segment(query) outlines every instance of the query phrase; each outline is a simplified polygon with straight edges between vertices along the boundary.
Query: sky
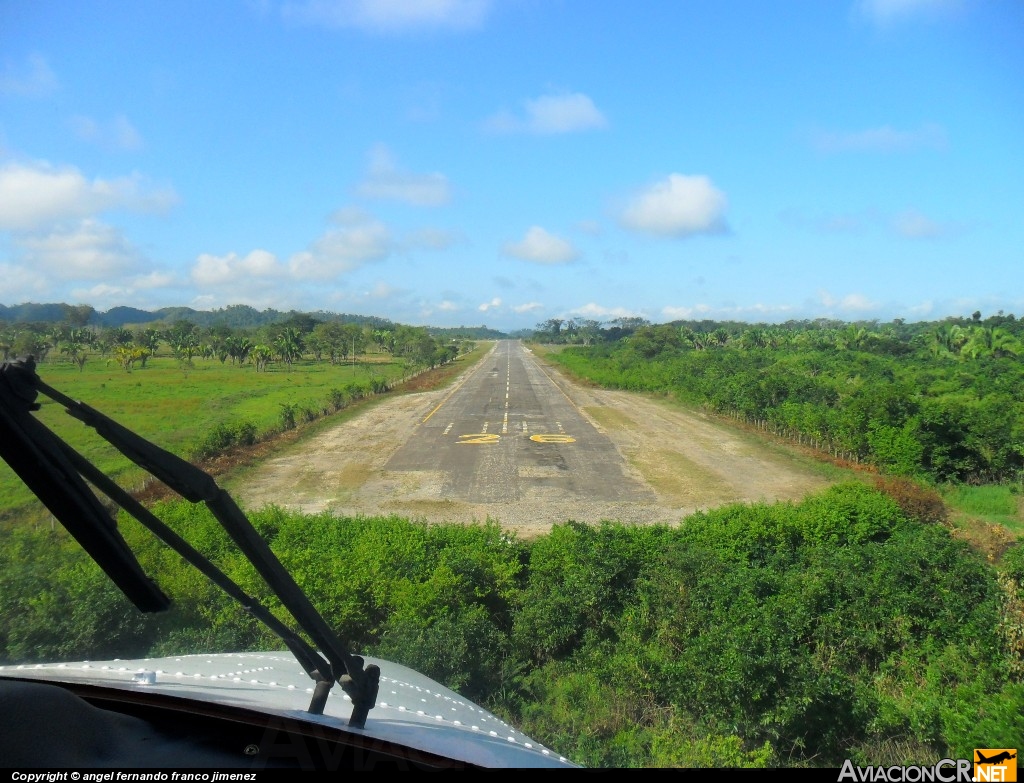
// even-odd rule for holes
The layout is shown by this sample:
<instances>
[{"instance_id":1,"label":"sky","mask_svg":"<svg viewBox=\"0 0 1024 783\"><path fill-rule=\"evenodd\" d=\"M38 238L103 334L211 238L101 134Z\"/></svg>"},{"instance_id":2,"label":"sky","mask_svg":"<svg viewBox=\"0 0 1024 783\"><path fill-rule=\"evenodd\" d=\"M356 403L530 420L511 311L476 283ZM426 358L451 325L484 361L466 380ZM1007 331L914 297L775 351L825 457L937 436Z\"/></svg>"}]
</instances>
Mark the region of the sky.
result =
<instances>
[{"instance_id":1,"label":"sky","mask_svg":"<svg viewBox=\"0 0 1024 783\"><path fill-rule=\"evenodd\" d=\"M773 323L816 318L919 321L1002 311L1024 317L1024 4L1017 0L646 0L245 0L195 1L0 0L0 303L55 302L110 307L218 309L229 305L373 315L412 325L530 328L548 319L707 319Z\"/></svg>"}]
</instances>

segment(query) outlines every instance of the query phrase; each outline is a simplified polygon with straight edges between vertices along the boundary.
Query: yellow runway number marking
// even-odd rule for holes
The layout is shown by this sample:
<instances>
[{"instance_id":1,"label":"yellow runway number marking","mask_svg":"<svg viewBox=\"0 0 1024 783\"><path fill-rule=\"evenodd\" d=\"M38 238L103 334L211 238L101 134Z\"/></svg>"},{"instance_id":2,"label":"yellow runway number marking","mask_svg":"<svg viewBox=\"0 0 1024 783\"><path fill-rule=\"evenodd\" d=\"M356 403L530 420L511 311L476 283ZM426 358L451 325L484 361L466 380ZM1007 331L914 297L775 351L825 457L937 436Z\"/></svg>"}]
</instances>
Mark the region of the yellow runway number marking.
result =
<instances>
[{"instance_id":1,"label":"yellow runway number marking","mask_svg":"<svg viewBox=\"0 0 1024 783\"><path fill-rule=\"evenodd\" d=\"M530 440L541 443L570 443L575 442L575 438L565 434L542 434L535 434L530 436Z\"/></svg>"},{"instance_id":2,"label":"yellow runway number marking","mask_svg":"<svg viewBox=\"0 0 1024 783\"><path fill-rule=\"evenodd\" d=\"M500 435L496 433L478 433L474 434L467 434L459 435L459 444L470 444L474 445L485 444L492 444L497 443L500 439Z\"/></svg>"}]
</instances>

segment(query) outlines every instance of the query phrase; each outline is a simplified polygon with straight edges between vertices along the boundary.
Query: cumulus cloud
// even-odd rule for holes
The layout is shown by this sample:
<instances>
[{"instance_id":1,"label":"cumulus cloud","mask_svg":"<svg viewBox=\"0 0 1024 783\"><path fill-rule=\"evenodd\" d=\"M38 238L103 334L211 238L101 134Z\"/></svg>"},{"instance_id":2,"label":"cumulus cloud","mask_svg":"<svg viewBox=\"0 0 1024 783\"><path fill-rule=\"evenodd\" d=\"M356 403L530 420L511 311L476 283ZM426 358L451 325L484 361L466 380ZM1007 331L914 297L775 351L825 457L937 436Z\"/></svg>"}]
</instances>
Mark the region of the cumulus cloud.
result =
<instances>
[{"instance_id":1,"label":"cumulus cloud","mask_svg":"<svg viewBox=\"0 0 1024 783\"><path fill-rule=\"evenodd\" d=\"M280 278L286 270L273 253L263 250L255 249L242 258L233 252L223 256L208 254L201 254L192 268L191 277L194 282L202 286L220 286L252 283L253 279Z\"/></svg>"},{"instance_id":2,"label":"cumulus cloud","mask_svg":"<svg viewBox=\"0 0 1024 783\"><path fill-rule=\"evenodd\" d=\"M490 302L486 302L479 305L477 309L481 312L484 312L501 307L502 303L501 299L495 296Z\"/></svg>"},{"instance_id":3,"label":"cumulus cloud","mask_svg":"<svg viewBox=\"0 0 1024 783\"><path fill-rule=\"evenodd\" d=\"M126 275L117 279L114 283L102 282L87 286L69 288L67 299L91 303L100 310L127 303L140 308L153 308L165 305L168 301L178 303L184 302L188 292L180 288L172 294L170 290L178 281L172 274L160 271L154 271L139 275ZM198 304L195 298L191 304ZM179 293L182 298L175 298Z\"/></svg>"},{"instance_id":4,"label":"cumulus cloud","mask_svg":"<svg viewBox=\"0 0 1024 783\"><path fill-rule=\"evenodd\" d=\"M166 188L153 188L139 175L109 180L96 178L90 181L75 167L56 168L43 163L26 164L13 162L0 168L0 229L19 230L33 230L62 221L90 217L107 210L121 208L139 211L164 211L176 203L177 197L173 190Z\"/></svg>"},{"instance_id":5,"label":"cumulus cloud","mask_svg":"<svg viewBox=\"0 0 1024 783\"><path fill-rule=\"evenodd\" d=\"M578 308L571 310L571 314L590 318L597 320L604 319L644 317L642 312L632 310L622 307L607 307L592 302Z\"/></svg>"},{"instance_id":6,"label":"cumulus cloud","mask_svg":"<svg viewBox=\"0 0 1024 783\"><path fill-rule=\"evenodd\" d=\"M437 309L444 312L452 312L456 311L460 309L459 305L447 299L442 301L437 305Z\"/></svg>"},{"instance_id":7,"label":"cumulus cloud","mask_svg":"<svg viewBox=\"0 0 1024 783\"><path fill-rule=\"evenodd\" d=\"M916 19L931 19L948 15L964 6L962 0L859 0L856 7L860 14L875 24L884 27L900 22Z\"/></svg>"},{"instance_id":8,"label":"cumulus cloud","mask_svg":"<svg viewBox=\"0 0 1024 783\"><path fill-rule=\"evenodd\" d=\"M297 277L305 279L330 280L342 273L356 269L367 263L384 259L392 252L393 242L389 229L380 221L357 210L346 209L337 211L332 219L337 225L311 244L307 250L294 254L289 260L289 269Z\"/></svg>"},{"instance_id":9,"label":"cumulus cloud","mask_svg":"<svg viewBox=\"0 0 1024 783\"><path fill-rule=\"evenodd\" d=\"M914 130L901 130L888 125L854 131L829 131L817 130L811 133L811 143L814 148L824 153L861 152L875 152L888 153L922 149L945 150L949 144L946 133L942 126L929 122Z\"/></svg>"},{"instance_id":10,"label":"cumulus cloud","mask_svg":"<svg viewBox=\"0 0 1024 783\"><path fill-rule=\"evenodd\" d=\"M515 313L519 314L535 312L543 309L543 304L538 302L530 302L514 306L511 308Z\"/></svg>"},{"instance_id":11,"label":"cumulus cloud","mask_svg":"<svg viewBox=\"0 0 1024 783\"><path fill-rule=\"evenodd\" d=\"M726 230L724 215L727 203L724 194L716 188L708 177L701 175L691 176L674 173L663 180L657 182L635 195L620 213L620 220L623 226L634 231L661 236L682 237L703 233L719 233Z\"/></svg>"},{"instance_id":12,"label":"cumulus cloud","mask_svg":"<svg viewBox=\"0 0 1024 783\"><path fill-rule=\"evenodd\" d=\"M826 290L820 290L818 294L818 300L820 304L831 311L842 313L851 313L860 314L879 309L879 305L871 301L862 294L852 293L839 298L833 296Z\"/></svg>"},{"instance_id":13,"label":"cumulus cloud","mask_svg":"<svg viewBox=\"0 0 1024 783\"><path fill-rule=\"evenodd\" d=\"M393 155L385 145L377 145L371 150L369 168L366 178L360 183L357 189L359 195L370 198L393 200L419 206L438 206L448 203L451 197L450 186L446 177L439 173L418 174L399 169Z\"/></svg>"},{"instance_id":14,"label":"cumulus cloud","mask_svg":"<svg viewBox=\"0 0 1024 783\"><path fill-rule=\"evenodd\" d=\"M488 118L484 124L486 129L496 132L523 132L546 135L602 129L608 126L608 121L589 96L582 93L559 93L545 95L525 101L521 115L502 110Z\"/></svg>"},{"instance_id":15,"label":"cumulus cloud","mask_svg":"<svg viewBox=\"0 0 1024 783\"><path fill-rule=\"evenodd\" d=\"M527 231L523 239L517 242L506 243L503 247L503 252L508 255L531 262L549 265L569 263L577 259L579 254L575 248L568 241L554 235L539 226L532 226Z\"/></svg>"},{"instance_id":16,"label":"cumulus cloud","mask_svg":"<svg viewBox=\"0 0 1024 783\"><path fill-rule=\"evenodd\" d=\"M16 244L21 248L25 262L35 268L46 271L62 279L96 279L121 275L137 267L143 257L116 229L92 219L86 219L71 227L63 227L48 233L26 235L19 238Z\"/></svg>"},{"instance_id":17,"label":"cumulus cloud","mask_svg":"<svg viewBox=\"0 0 1024 783\"><path fill-rule=\"evenodd\" d=\"M791 305L770 305L759 303L743 306L715 306L702 303L689 306L665 306L660 313L668 320L739 320L744 321L773 320L780 317L791 315L798 309Z\"/></svg>"},{"instance_id":18,"label":"cumulus cloud","mask_svg":"<svg viewBox=\"0 0 1024 783\"><path fill-rule=\"evenodd\" d=\"M491 0L307 0L303 2L287 3L283 8L284 17L297 21L335 28L353 28L376 33L400 32L426 28L433 29L465 30L479 27L484 21L492 4Z\"/></svg>"},{"instance_id":19,"label":"cumulus cloud","mask_svg":"<svg viewBox=\"0 0 1024 783\"><path fill-rule=\"evenodd\" d=\"M97 145L105 149L132 151L141 149L144 143L140 134L126 116L120 114L108 122L99 122L89 117L78 115L71 119L71 128L80 139Z\"/></svg>"},{"instance_id":20,"label":"cumulus cloud","mask_svg":"<svg viewBox=\"0 0 1024 783\"><path fill-rule=\"evenodd\" d=\"M52 277L42 273L38 270L29 268L23 265L0 263L0 301L6 302L31 301L48 294L52 289Z\"/></svg>"},{"instance_id":21,"label":"cumulus cloud","mask_svg":"<svg viewBox=\"0 0 1024 783\"><path fill-rule=\"evenodd\" d=\"M32 53L24 65L19 66L6 62L3 70L0 74L0 94L28 96L41 96L52 92L57 89L58 83L45 58L36 53Z\"/></svg>"}]
</instances>

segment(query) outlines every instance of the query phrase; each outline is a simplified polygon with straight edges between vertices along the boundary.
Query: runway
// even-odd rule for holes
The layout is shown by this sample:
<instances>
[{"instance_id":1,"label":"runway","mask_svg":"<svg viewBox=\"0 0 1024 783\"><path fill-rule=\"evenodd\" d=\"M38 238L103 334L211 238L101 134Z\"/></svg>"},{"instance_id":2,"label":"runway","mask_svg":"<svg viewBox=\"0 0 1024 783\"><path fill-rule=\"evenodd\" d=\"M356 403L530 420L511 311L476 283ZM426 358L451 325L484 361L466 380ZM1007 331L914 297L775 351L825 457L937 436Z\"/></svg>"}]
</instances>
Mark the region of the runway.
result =
<instances>
[{"instance_id":1,"label":"runway","mask_svg":"<svg viewBox=\"0 0 1024 783\"><path fill-rule=\"evenodd\" d=\"M434 408L425 414L405 444L396 451L384 467L386 471L439 471L443 477L439 498L470 503L513 503L526 499L537 501L548 495L553 502L572 497L594 501L654 503L655 493L627 473L624 461L612 442L580 411L548 372L519 341L499 341L490 354Z\"/></svg>"}]
</instances>

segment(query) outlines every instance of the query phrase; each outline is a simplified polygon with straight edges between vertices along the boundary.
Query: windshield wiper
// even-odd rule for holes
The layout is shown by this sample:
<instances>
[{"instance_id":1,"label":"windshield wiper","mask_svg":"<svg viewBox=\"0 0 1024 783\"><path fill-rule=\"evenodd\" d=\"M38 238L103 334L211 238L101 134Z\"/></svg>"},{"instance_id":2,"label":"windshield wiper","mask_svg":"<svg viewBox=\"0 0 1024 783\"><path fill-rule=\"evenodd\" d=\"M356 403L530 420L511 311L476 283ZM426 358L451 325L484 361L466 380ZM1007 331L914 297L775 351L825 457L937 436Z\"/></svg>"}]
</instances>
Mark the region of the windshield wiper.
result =
<instances>
[{"instance_id":1,"label":"windshield wiper","mask_svg":"<svg viewBox=\"0 0 1024 783\"><path fill-rule=\"evenodd\" d=\"M321 715L334 682L339 682L354 704L348 725L363 729L368 712L376 702L380 672L374 664L364 667L362 657L351 655L228 493L204 471L148 441L89 406L70 398L40 380L33 358L0 363L0 455L141 611L160 611L169 607L169 600L145 574L110 516L87 486L83 477L196 567L278 635L316 683L309 711ZM305 633L323 651L323 656L247 594L182 538L29 413L40 408L35 401L38 391L64 406L67 413L87 424L119 451L190 502L205 504Z\"/></svg>"}]
</instances>

